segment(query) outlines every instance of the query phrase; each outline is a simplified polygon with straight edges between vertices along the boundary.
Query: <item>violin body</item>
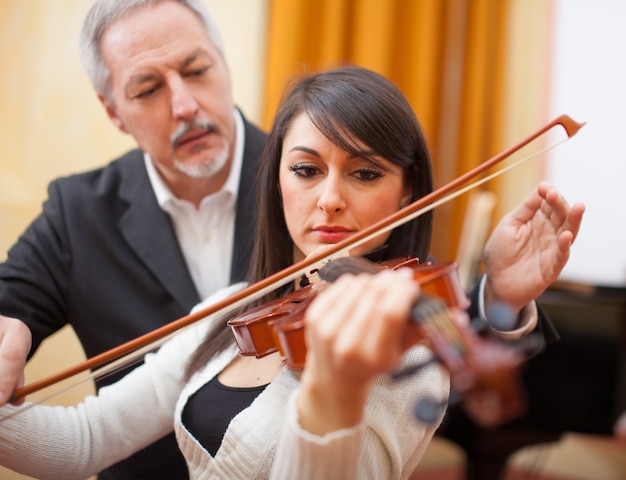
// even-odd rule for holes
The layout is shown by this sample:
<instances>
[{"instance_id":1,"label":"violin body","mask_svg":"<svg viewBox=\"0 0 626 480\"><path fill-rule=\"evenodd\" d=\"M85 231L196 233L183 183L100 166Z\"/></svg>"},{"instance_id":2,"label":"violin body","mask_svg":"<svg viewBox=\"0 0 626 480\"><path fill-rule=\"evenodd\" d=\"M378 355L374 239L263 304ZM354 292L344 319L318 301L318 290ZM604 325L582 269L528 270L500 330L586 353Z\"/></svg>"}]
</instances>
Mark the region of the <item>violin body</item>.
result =
<instances>
[{"instance_id":1,"label":"violin body","mask_svg":"<svg viewBox=\"0 0 626 480\"><path fill-rule=\"evenodd\" d=\"M304 314L310 303L326 284L322 283L312 283L288 295L254 308L228 321L240 351L241 355L261 357L279 351L290 369L303 369L305 364L306 348L304 336ZM380 263L375 271L387 268L395 269L404 268L412 268L414 281L418 282L424 293L444 300L447 306L465 310L469 302L461 286L456 263L451 262L419 264L418 258L404 257Z\"/></svg>"},{"instance_id":2,"label":"violin body","mask_svg":"<svg viewBox=\"0 0 626 480\"><path fill-rule=\"evenodd\" d=\"M302 317L303 313L316 295L317 290L313 291L314 285L310 284L290 294L254 308L228 321L242 356L254 356L261 358L282 349L275 330L275 324L281 320L286 320L290 322L295 322Z\"/></svg>"}]
</instances>

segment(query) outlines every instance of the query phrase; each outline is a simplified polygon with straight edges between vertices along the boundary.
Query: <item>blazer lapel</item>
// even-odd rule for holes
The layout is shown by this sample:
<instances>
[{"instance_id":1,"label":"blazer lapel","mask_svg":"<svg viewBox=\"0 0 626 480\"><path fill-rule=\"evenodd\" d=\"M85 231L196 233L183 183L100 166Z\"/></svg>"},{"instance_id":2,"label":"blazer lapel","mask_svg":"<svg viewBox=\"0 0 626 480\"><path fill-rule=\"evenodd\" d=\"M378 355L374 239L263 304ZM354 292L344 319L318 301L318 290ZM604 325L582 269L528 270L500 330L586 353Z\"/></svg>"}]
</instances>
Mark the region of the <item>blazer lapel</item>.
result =
<instances>
[{"instance_id":1,"label":"blazer lapel","mask_svg":"<svg viewBox=\"0 0 626 480\"><path fill-rule=\"evenodd\" d=\"M244 145L244 152L237 201L233 253L231 267L231 284L245 280L253 244L256 216L256 203L255 196L256 186L255 182L258 170L258 161L267 135L244 119L245 136Z\"/></svg>"},{"instance_id":2,"label":"blazer lapel","mask_svg":"<svg viewBox=\"0 0 626 480\"><path fill-rule=\"evenodd\" d=\"M120 219L119 226L124 237L130 246L146 266L165 288L183 307L188 312L200 299L192 280L176 238L170 216L159 207L149 181L142 156L139 162L133 162L133 173L125 175L120 190L120 194L128 203L128 209Z\"/></svg>"}]
</instances>

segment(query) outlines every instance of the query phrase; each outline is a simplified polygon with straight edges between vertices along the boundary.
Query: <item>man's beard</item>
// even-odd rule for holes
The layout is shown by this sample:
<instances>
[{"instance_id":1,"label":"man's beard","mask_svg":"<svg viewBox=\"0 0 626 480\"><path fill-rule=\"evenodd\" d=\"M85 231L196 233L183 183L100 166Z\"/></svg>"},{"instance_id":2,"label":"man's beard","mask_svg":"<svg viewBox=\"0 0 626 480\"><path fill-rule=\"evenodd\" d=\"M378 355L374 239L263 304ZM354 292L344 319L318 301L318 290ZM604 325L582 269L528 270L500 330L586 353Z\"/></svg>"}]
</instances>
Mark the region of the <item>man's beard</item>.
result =
<instances>
[{"instance_id":1,"label":"man's beard","mask_svg":"<svg viewBox=\"0 0 626 480\"><path fill-rule=\"evenodd\" d=\"M185 163L174 156L174 166L180 172L192 178L200 179L203 178L210 178L222 170L227 163L230 151L229 145L225 136L221 134L213 122L206 120L198 120L190 123L186 122L182 124L172 136L171 143L173 147L181 137L190 131L197 129L208 130L218 134L223 142L223 149L217 153L214 157L206 160L201 163Z\"/></svg>"}]
</instances>

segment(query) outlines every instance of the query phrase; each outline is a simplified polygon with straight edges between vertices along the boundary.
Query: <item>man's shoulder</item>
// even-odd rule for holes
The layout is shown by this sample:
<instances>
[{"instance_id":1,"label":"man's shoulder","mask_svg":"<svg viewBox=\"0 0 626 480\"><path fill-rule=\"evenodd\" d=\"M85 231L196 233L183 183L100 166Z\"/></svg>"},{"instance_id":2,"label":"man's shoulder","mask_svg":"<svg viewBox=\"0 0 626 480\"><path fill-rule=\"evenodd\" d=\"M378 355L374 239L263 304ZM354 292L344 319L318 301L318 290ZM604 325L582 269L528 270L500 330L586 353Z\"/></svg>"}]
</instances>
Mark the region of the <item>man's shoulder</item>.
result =
<instances>
[{"instance_id":1,"label":"man's shoulder","mask_svg":"<svg viewBox=\"0 0 626 480\"><path fill-rule=\"evenodd\" d=\"M60 201L73 208L83 208L87 205L80 206L81 203L88 203L93 207L93 200L110 207L112 201L122 200L126 202L149 187L149 181L145 165L143 153L136 148L124 154L101 167L87 171L58 178L49 183L48 190L48 196L51 201Z\"/></svg>"},{"instance_id":2,"label":"man's shoulder","mask_svg":"<svg viewBox=\"0 0 626 480\"><path fill-rule=\"evenodd\" d=\"M60 185L65 187L84 184L94 186L97 184L119 184L123 178L130 177L136 177L141 171L145 172L145 168L143 152L138 149L134 149L127 152L103 166L82 172L72 174L55 179L51 183Z\"/></svg>"}]
</instances>

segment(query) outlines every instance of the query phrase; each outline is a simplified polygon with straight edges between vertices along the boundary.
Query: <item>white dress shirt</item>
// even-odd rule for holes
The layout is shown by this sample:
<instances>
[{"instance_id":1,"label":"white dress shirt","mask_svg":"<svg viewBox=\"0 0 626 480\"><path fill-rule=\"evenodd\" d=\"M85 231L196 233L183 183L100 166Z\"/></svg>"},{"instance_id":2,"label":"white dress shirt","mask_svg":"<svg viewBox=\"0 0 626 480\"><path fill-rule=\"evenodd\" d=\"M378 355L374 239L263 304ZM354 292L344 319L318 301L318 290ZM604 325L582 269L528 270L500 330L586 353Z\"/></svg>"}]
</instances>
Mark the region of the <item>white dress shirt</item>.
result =
<instances>
[{"instance_id":1,"label":"white dress shirt","mask_svg":"<svg viewBox=\"0 0 626 480\"><path fill-rule=\"evenodd\" d=\"M176 235L188 268L197 290L202 300L230 283L231 262L234 238L234 231L237 197L243 158L244 123L240 113L236 109L234 113L236 133L232 164L229 175L222 189L203 198L198 209L190 202L176 197L164 181L147 153L144 156L148 175L159 205L172 219Z\"/></svg>"}]
</instances>

